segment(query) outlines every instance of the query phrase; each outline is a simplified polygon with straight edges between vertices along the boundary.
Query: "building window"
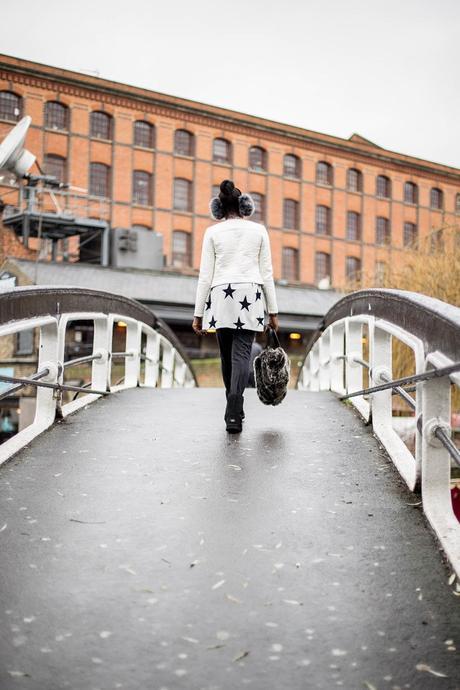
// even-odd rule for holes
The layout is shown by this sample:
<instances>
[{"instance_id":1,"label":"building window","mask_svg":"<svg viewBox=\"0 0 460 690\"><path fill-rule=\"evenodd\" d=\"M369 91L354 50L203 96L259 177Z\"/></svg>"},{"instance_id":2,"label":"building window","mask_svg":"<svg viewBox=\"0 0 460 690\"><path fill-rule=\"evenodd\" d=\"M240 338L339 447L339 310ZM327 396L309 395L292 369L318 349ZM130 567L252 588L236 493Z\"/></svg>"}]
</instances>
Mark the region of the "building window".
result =
<instances>
[{"instance_id":1,"label":"building window","mask_svg":"<svg viewBox=\"0 0 460 690\"><path fill-rule=\"evenodd\" d=\"M416 184L411 182L405 182L404 187L404 202L410 204L418 204L418 188Z\"/></svg>"},{"instance_id":2,"label":"building window","mask_svg":"<svg viewBox=\"0 0 460 690\"><path fill-rule=\"evenodd\" d=\"M417 226L413 223L409 222L405 222L403 230L403 243L405 247L409 247L414 248L417 244Z\"/></svg>"},{"instance_id":3,"label":"building window","mask_svg":"<svg viewBox=\"0 0 460 690\"><path fill-rule=\"evenodd\" d=\"M6 91L0 91L0 119L16 122L21 118L22 112L22 98L12 92Z\"/></svg>"},{"instance_id":4,"label":"building window","mask_svg":"<svg viewBox=\"0 0 460 690\"><path fill-rule=\"evenodd\" d=\"M315 252L315 283L317 284L321 281L331 276L331 258L329 253L323 252Z\"/></svg>"},{"instance_id":5,"label":"building window","mask_svg":"<svg viewBox=\"0 0 460 690\"><path fill-rule=\"evenodd\" d=\"M191 234L187 231L173 231L172 266L185 267L191 266Z\"/></svg>"},{"instance_id":6,"label":"building window","mask_svg":"<svg viewBox=\"0 0 460 690\"><path fill-rule=\"evenodd\" d=\"M323 161L317 162L316 171L316 183L326 185L332 185L333 180L332 171L332 166L328 163Z\"/></svg>"},{"instance_id":7,"label":"building window","mask_svg":"<svg viewBox=\"0 0 460 690\"><path fill-rule=\"evenodd\" d=\"M316 223L315 225L317 234L326 235L331 235L331 217L330 208L326 206L322 205L316 205Z\"/></svg>"},{"instance_id":8,"label":"building window","mask_svg":"<svg viewBox=\"0 0 460 690\"><path fill-rule=\"evenodd\" d=\"M444 242L443 229L438 229L440 230L433 231L430 238L431 242L431 252L441 251L445 250L444 249Z\"/></svg>"},{"instance_id":9,"label":"building window","mask_svg":"<svg viewBox=\"0 0 460 690\"><path fill-rule=\"evenodd\" d=\"M382 217L376 217L376 245L385 245L390 244L391 239L390 232L390 224L389 219Z\"/></svg>"},{"instance_id":10,"label":"building window","mask_svg":"<svg viewBox=\"0 0 460 690\"><path fill-rule=\"evenodd\" d=\"M174 150L176 154L186 156L193 156L193 144L194 138L192 133L186 130L182 129L175 130L174 143Z\"/></svg>"},{"instance_id":11,"label":"building window","mask_svg":"<svg viewBox=\"0 0 460 690\"><path fill-rule=\"evenodd\" d=\"M265 171L267 166L266 161L266 151L260 147L254 146L249 149L249 169L256 171Z\"/></svg>"},{"instance_id":12,"label":"building window","mask_svg":"<svg viewBox=\"0 0 460 690\"><path fill-rule=\"evenodd\" d=\"M152 204L152 176L150 173L143 171L135 170L133 173L133 203L138 205L151 206Z\"/></svg>"},{"instance_id":13,"label":"building window","mask_svg":"<svg viewBox=\"0 0 460 690\"><path fill-rule=\"evenodd\" d=\"M231 145L229 141L225 139L220 138L216 138L213 142L213 161L219 163L231 163Z\"/></svg>"},{"instance_id":14,"label":"building window","mask_svg":"<svg viewBox=\"0 0 460 690\"><path fill-rule=\"evenodd\" d=\"M456 194L455 203L455 211L456 213L460 213L460 193L458 193Z\"/></svg>"},{"instance_id":15,"label":"building window","mask_svg":"<svg viewBox=\"0 0 460 690\"><path fill-rule=\"evenodd\" d=\"M149 123L145 121L135 121L134 124L134 145L139 147L151 149L154 148L155 143L154 140L154 127Z\"/></svg>"},{"instance_id":16,"label":"building window","mask_svg":"<svg viewBox=\"0 0 460 690\"><path fill-rule=\"evenodd\" d=\"M359 258L352 256L346 256L346 276L347 280L353 281L355 280L359 280L360 276L361 266L361 261Z\"/></svg>"},{"instance_id":17,"label":"building window","mask_svg":"<svg viewBox=\"0 0 460 690\"><path fill-rule=\"evenodd\" d=\"M284 199L283 206L283 227L291 229L298 229L299 225L299 205L297 201L290 199Z\"/></svg>"},{"instance_id":18,"label":"building window","mask_svg":"<svg viewBox=\"0 0 460 690\"><path fill-rule=\"evenodd\" d=\"M94 138L98 138L106 140L110 140L112 137L112 117L106 113L101 111L92 111L90 117L90 136Z\"/></svg>"},{"instance_id":19,"label":"building window","mask_svg":"<svg viewBox=\"0 0 460 690\"><path fill-rule=\"evenodd\" d=\"M255 209L252 218L255 222L263 222L265 218L265 199L263 195L258 193L252 193L251 191L250 195L253 200Z\"/></svg>"},{"instance_id":20,"label":"building window","mask_svg":"<svg viewBox=\"0 0 460 690\"><path fill-rule=\"evenodd\" d=\"M61 183L66 183L66 159L60 156L52 154L46 154L44 160L44 170L46 175L50 175L55 177Z\"/></svg>"},{"instance_id":21,"label":"building window","mask_svg":"<svg viewBox=\"0 0 460 690\"><path fill-rule=\"evenodd\" d=\"M361 216L359 213L352 211L347 211L347 230L346 235L348 240L353 241L361 241Z\"/></svg>"},{"instance_id":22,"label":"building window","mask_svg":"<svg viewBox=\"0 0 460 690\"><path fill-rule=\"evenodd\" d=\"M282 278L288 282L299 281L299 273L298 250L294 248L290 247L283 247L282 252Z\"/></svg>"},{"instance_id":23,"label":"building window","mask_svg":"<svg viewBox=\"0 0 460 690\"><path fill-rule=\"evenodd\" d=\"M376 196L383 198L391 198L391 183L389 178L380 174L376 179Z\"/></svg>"},{"instance_id":24,"label":"building window","mask_svg":"<svg viewBox=\"0 0 460 690\"><path fill-rule=\"evenodd\" d=\"M28 329L16 333L15 354L18 355L32 355L34 352L34 329Z\"/></svg>"},{"instance_id":25,"label":"building window","mask_svg":"<svg viewBox=\"0 0 460 690\"><path fill-rule=\"evenodd\" d=\"M381 261L377 261L375 265L375 282L376 286L383 286L385 281L386 269L386 263Z\"/></svg>"},{"instance_id":26,"label":"building window","mask_svg":"<svg viewBox=\"0 0 460 690\"><path fill-rule=\"evenodd\" d=\"M101 163L90 163L90 176L89 191L90 195L108 198L110 197L110 167Z\"/></svg>"},{"instance_id":27,"label":"building window","mask_svg":"<svg viewBox=\"0 0 460 690\"><path fill-rule=\"evenodd\" d=\"M68 116L69 110L64 104L54 101L50 101L45 104L45 127L48 128L58 130L68 130Z\"/></svg>"},{"instance_id":28,"label":"building window","mask_svg":"<svg viewBox=\"0 0 460 690\"><path fill-rule=\"evenodd\" d=\"M430 194L430 205L432 209L442 209L443 205L443 192L438 188L432 188Z\"/></svg>"},{"instance_id":29,"label":"building window","mask_svg":"<svg viewBox=\"0 0 460 690\"><path fill-rule=\"evenodd\" d=\"M362 173L358 169L352 168L347 170L347 190L353 192L362 192Z\"/></svg>"},{"instance_id":30,"label":"building window","mask_svg":"<svg viewBox=\"0 0 460 690\"><path fill-rule=\"evenodd\" d=\"M285 154L284 159L283 172L285 176L296 178L300 178L301 174L301 170L300 161L299 157L293 154Z\"/></svg>"},{"instance_id":31,"label":"building window","mask_svg":"<svg viewBox=\"0 0 460 690\"><path fill-rule=\"evenodd\" d=\"M174 209L181 211L190 212L192 208L192 183L188 180L180 178L176 178L174 181Z\"/></svg>"}]
</instances>

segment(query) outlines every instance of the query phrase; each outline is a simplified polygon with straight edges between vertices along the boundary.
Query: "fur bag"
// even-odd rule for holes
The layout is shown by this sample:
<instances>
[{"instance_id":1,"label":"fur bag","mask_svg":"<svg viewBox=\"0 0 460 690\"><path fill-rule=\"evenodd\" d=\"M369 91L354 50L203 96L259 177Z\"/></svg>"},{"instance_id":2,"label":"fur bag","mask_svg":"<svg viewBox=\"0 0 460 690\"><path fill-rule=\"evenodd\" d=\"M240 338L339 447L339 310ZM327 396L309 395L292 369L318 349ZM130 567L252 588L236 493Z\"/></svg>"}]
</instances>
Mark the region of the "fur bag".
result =
<instances>
[{"instance_id":1,"label":"fur bag","mask_svg":"<svg viewBox=\"0 0 460 690\"><path fill-rule=\"evenodd\" d=\"M253 365L256 387L258 396L262 403L266 405L279 405L286 396L290 373L290 361L285 351L281 347L275 330L268 326L275 339L277 344L275 347L270 346L268 332L267 330L267 346L260 354L255 357Z\"/></svg>"}]
</instances>

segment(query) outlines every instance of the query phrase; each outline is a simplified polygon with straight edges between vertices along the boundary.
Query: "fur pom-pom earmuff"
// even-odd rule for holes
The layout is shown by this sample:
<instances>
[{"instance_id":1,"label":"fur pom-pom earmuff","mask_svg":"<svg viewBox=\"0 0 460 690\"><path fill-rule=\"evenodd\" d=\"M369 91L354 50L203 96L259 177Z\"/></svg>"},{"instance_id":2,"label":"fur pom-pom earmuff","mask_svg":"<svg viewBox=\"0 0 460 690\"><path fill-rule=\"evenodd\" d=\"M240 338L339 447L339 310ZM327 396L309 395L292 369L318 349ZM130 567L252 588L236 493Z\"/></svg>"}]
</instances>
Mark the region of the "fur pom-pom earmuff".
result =
<instances>
[{"instance_id":1,"label":"fur pom-pom earmuff","mask_svg":"<svg viewBox=\"0 0 460 690\"><path fill-rule=\"evenodd\" d=\"M239 212L242 217L248 217L252 216L255 210L255 206L252 197L248 194L241 194L238 198ZM211 216L216 220L220 220L225 217L224 208L222 202L218 196L212 198L209 205Z\"/></svg>"}]
</instances>

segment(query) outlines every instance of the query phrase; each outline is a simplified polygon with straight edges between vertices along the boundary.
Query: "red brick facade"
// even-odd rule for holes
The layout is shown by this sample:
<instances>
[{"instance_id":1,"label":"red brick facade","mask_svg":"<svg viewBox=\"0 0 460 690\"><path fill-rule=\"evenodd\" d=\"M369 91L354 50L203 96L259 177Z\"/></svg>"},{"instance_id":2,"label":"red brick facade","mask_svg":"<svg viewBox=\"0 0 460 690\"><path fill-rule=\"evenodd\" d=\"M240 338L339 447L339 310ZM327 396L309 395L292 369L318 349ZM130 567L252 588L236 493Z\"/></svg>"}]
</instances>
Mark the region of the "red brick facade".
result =
<instances>
[{"instance_id":1,"label":"red brick facade","mask_svg":"<svg viewBox=\"0 0 460 690\"><path fill-rule=\"evenodd\" d=\"M454 226L460 219L460 170L385 150L356 135L347 140L322 134L240 113L6 56L0 56L0 91L12 92L21 98L21 115L31 115L33 122L26 144L42 164L47 153L65 158L67 180L76 187L88 189L90 163L103 163L110 168L110 220L113 227L147 226L163 234L167 265L172 266L173 231L189 232L190 260L192 268L199 268L202 235L210 222L208 207L212 188L224 178L231 178L244 191L263 195L265 199L264 219L271 237L275 279L287 278L288 282L312 285L317 283L318 253L326 254L326 266L330 266L332 285L338 287L344 282L348 257L359 259L359 267L367 272L375 269L379 263L397 262L404 250L404 223L413 223L420 238L444 226ZM45 103L56 100L68 107L66 130L60 131L46 127ZM90 115L93 110L111 115L111 134L108 141L90 135ZM189 180L191 184L191 204L189 212L174 209L174 178ZM147 203L133 203L133 171L146 171L149 190ZM153 125L152 147L134 146L133 131L136 120ZM175 131L185 129L193 135L192 156L175 153ZM220 163L213 160L213 142L218 137L230 142L230 163ZM255 171L249 167L250 147L262 147L265 170ZM382 246L376 241L377 216L388 220L389 242ZM283 277L283 247L296 250L292 258L299 268ZM298 156L299 178L286 174L286 154ZM390 182L389 199L377 195L377 176L386 176ZM297 228L286 227L287 215L283 213L286 198L298 203L291 206L290 222L297 214ZM406 182L416 184L416 203L405 202L404 191ZM349 169L360 171L358 191L350 191ZM356 240L347 225L351 223L349 212L360 213ZM321 161L330 164L330 179L317 180ZM441 209L432 208L432 188L442 191ZM0 138L11 128L11 121L0 118ZM317 206L326 206L330 211L318 211ZM290 258L285 255L284 272ZM328 227L323 226L327 215Z\"/></svg>"}]
</instances>

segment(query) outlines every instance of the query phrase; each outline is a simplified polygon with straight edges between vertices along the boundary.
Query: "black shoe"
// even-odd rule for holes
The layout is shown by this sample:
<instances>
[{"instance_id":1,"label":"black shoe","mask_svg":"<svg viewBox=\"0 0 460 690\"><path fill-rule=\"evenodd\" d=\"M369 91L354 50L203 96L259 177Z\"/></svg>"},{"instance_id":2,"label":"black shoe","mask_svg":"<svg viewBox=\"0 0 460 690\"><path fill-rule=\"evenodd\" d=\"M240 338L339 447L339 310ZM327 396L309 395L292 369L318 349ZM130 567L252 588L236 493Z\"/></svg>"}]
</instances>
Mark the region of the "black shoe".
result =
<instances>
[{"instance_id":1,"label":"black shoe","mask_svg":"<svg viewBox=\"0 0 460 690\"><path fill-rule=\"evenodd\" d=\"M225 416L226 430L230 433L240 433L242 430L242 395L229 394L227 400L227 407Z\"/></svg>"}]
</instances>

